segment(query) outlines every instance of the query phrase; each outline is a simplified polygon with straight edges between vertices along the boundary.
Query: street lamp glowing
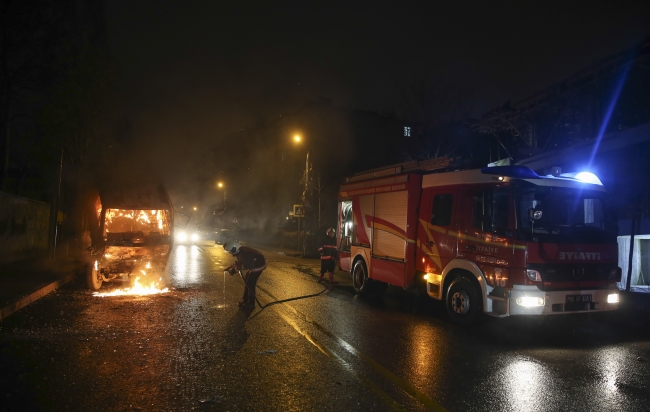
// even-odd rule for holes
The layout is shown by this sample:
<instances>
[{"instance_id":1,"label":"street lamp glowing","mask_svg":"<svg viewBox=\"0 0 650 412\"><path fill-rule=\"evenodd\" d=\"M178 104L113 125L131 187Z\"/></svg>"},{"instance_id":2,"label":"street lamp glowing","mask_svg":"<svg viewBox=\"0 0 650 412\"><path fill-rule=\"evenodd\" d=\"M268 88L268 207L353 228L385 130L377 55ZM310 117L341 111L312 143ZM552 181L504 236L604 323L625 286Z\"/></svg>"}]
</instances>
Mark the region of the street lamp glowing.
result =
<instances>
[{"instance_id":1,"label":"street lamp glowing","mask_svg":"<svg viewBox=\"0 0 650 412\"><path fill-rule=\"evenodd\" d=\"M197 207L193 207L193 210L196 211L197 209Z\"/></svg>"},{"instance_id":2,"label":"street lamp glowing","mask_svg":"<svg viewBox=\"0 0 650 412\"><path fill-rule=\"evenodd\" d=\"M296 143L300 143L301 141L301 137L300 135L296 135L294 136L294 140Z\"/></svg>"},{"instance_id":3,"label":"street lamp glowing","mask_svg":"<svg viewBox=\"0 0 650 412\"><path fill-rule=\"evenodd\" d=\"M222 188L223 187L223 183L222 182L218 182L218 184L217 184L219 188Z\"/></svg>"}]
</instances>

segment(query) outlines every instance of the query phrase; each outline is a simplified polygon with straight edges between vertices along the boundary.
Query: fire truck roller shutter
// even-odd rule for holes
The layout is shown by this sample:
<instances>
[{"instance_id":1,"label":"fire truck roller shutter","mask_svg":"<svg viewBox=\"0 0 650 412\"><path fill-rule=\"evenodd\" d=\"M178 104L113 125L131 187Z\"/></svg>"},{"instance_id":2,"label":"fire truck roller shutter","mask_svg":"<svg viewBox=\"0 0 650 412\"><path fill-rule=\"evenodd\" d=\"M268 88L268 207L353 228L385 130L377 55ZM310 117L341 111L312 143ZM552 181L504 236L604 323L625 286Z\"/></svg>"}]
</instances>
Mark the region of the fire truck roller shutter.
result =
<instances>
[{"instance_id":1,"label":"fire truck roller shutter","mask_svg":"<svg viewBox=\"0 0 650 412\"><path fill-rule=\"evenodd\" d=\"M384 193L376 195L375 208L375 217L373 227L373 255L377 257L385 257L402 260L405 258L406 244L407 207L408 199L408 195L407 191L394 192Z\"/></svg>"}]
</instances>

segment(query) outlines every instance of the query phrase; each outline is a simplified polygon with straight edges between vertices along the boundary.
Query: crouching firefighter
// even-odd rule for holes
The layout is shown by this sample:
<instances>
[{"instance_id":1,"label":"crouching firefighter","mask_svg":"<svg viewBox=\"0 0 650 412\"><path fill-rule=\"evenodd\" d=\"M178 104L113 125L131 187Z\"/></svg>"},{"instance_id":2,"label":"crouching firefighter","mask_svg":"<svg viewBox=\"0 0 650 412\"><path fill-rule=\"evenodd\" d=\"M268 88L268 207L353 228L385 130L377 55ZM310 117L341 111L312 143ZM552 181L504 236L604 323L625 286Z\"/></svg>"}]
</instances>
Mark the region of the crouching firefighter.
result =
<instances>
[{"instance_id":1,"label":"crouching firefighter","mask_svg":"<svg viewBox=\"0 0 650 412\"><path fill-rule=\"evenodd\" d=\"M325 273L328 274L330 283L332 284L339 283L334 280L333 273L335 269L335 264L338 253L336 247L335 232L334 228L327 228L326 234L320 241L318 247L318 251L321 257L321 263L320 276L318 283L322 283Z\"/></svg>"},{"instance_id":2,"label":"crouching firefighter","mask_svg":"<svg viewBox=\"0 0 650 412\"><path fill-rule=\"evenodd\" d=\"M266 266L266 261L264 256L258 251L252 248L240 245L239 241L230 241L223 245L225 250L237 259L232 265L225 269L232 275L238 271L242 273L245 284L245 286L242 300L237 304L240 307L254 306L256 299L256 284L259 278Z\"/></svg>"}]
</instances>

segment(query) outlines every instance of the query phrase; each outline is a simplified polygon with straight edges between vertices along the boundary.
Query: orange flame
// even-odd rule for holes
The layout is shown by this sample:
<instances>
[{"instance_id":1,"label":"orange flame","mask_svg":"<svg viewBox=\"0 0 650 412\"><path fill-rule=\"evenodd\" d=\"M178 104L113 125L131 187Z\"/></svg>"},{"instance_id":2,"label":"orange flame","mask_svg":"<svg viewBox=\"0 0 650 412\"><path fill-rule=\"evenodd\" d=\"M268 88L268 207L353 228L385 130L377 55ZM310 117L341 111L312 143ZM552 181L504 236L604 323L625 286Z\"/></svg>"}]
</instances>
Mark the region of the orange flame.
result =
<instances>
[{"instance_id":1,"label":"orange flame","mask_svg":"<svg viewBox=\"0 0 650 412\"><path fill-rule=\"evenodd\" d=\"M142 285L139 281L140 277L136 277L133 286L130 288L119 289L109 292L102 293L96 292L93 293L94 296L102 297L113 296L141 295L149 295L166 293L170 290L166 287L164 288L159 288L156 282L152 281L149 287Z\"/></svg>"},{"instance_id":2,"label":"orange flame","mask_svg":"<svg viewBox=\"0 0 650 412\"><path fill-rule=\"evenodd\" d=\"M164 211L160 210L151 210L151 217L146 210L134 210L112 209L107 209L105 216L106 224L112 223L114 218L119 217L133 219L143 225L149 225L153 223L156 223L159 230L163 230L165 220ZM107 232L109 231L107 227Z\"/></svg>"}]
</instances>

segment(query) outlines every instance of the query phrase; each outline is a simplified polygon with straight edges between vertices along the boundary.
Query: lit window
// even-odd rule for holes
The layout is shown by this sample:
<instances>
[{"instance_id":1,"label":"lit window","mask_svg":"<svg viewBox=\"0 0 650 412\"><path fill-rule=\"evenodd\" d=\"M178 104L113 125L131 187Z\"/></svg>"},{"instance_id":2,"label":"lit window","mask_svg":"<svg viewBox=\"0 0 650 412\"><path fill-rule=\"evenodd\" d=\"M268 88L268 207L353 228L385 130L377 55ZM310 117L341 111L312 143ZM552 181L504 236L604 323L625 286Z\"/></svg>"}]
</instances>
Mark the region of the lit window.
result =
<instances>
[{"instance_id":1,"label":"lit window","mask_svg":"<svg viewBox=\"0 0 650 412\"><path fill-rule=\"evenodd\" d=\"M404 129L404 136L406 137L410 137L411 135L411 128L405 126Z\"/></svg>"}]
</instances>

